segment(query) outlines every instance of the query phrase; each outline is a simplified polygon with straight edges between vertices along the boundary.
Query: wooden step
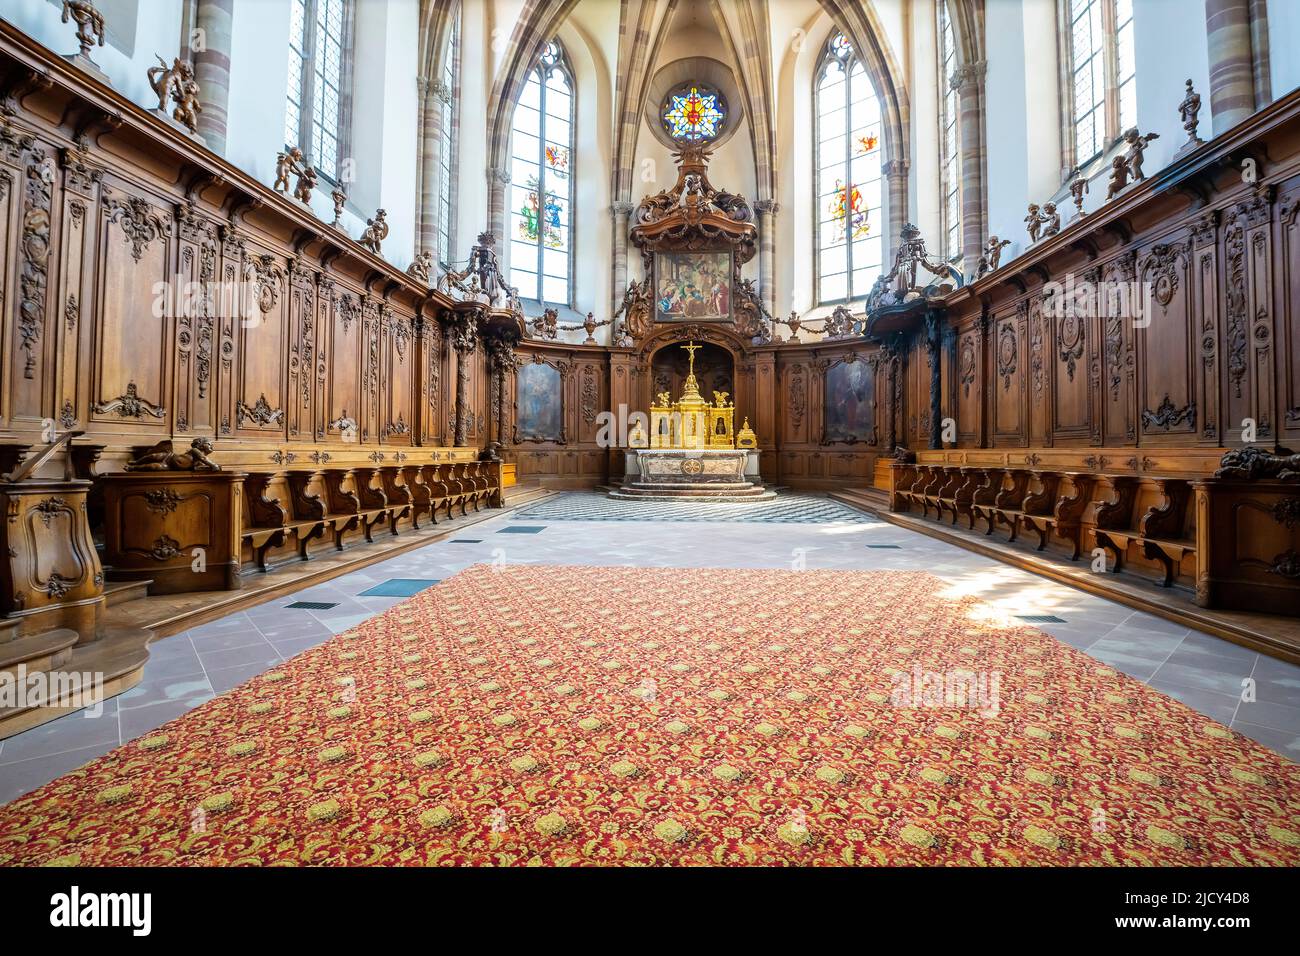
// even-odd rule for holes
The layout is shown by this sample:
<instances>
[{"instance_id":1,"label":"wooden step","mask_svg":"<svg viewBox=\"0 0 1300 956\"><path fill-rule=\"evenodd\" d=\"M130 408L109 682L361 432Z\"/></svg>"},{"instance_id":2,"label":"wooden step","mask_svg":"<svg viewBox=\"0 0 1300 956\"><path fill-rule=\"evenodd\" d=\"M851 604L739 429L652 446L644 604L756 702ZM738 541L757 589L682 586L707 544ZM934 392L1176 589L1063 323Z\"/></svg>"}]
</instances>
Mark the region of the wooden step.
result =
<instances>
[{"instance_id":1,"label":"wooden step","mask_svg":"<svg viewBox=\"0 0 1300 956\"><path fill-rule=\"evenodd\" d=\"M1 645L18 637L18 630L20 622L20 618L0 618L0 645Z\"/></svg>"},{"instance_id":2,"label":"wooden step","mask_svg":"<svg viewBox=\"0 0 1300 956\"><path fill-rule=\"evenodd\" d=\"M105 583L104 592L107 607L112 607L125 602L142 598L148 596L148 588L152 584L152 580L147 580L111 582Z\"/></svg>"},{"instance_id":3,"label":"wooden step","mask_svg":"<svg viewBox=\"0 0 1300 956\"><path fill-rule=\"evenodd\" d=\"M67 663L79 638L78 632L68 629L55 629L46 632L17 638L0 644L0 676L7 675L9 679L17 681L19 667L24 666L27 673L56 669Z\"/></svg>"},{"instance_id":4,"label":"wooden step","mask_svg":"<svg viewBox=\"0 0 1300 956\"><path fill-rule=\"evenodd\" d=\"M870 487L845 489L830 492L828 496L833 499L867 511L876 513L889 510L889 495L881 489Z\"/></svg>"},{"instance_id":5,"label":"wooden step","mask_svg":"<svg viewBox=\"0 0 1300 956\"><path fill-rule=\"evenodd\" d=\"M16 705L0 707L0 740L87 707L94 674L100 677L98 691L102 701L131 689L139 682L148 657L147 644L152 635L145 629L133 627L108 628L101 639L73 647L67 660L58 666L57 671L61 678L42 687L25 688L25 693L35 692ZM87 675L85 681L74 681L70 675Z\"/></svg>"}]
</instances>

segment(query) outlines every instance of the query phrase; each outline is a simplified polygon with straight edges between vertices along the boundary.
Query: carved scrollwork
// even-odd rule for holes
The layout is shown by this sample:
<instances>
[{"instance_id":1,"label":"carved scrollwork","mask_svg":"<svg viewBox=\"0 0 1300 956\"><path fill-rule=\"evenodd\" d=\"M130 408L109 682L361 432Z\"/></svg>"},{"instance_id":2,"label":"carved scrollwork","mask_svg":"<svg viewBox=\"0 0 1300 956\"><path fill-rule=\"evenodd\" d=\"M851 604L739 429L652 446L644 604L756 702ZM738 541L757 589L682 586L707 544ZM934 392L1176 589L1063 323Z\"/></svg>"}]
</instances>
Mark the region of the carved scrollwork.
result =
<instances>
[{"instance_id":1,"label":"carved scrollwork","mask_svg":"<svg viewBox=\"0 0 1300 956\"><path fill-rule=\"evenodd\" d=\"M280 408L273 408L263 393L252 406L241 401L236 404L237 427L244 427L247 422L252 422L259 428L283 423L285 411Z\"/></svg>"},{"instance_id":2,"label":"carved scrollwork","mask_svg":"<svg viewBox=\"0 0 1300 956\"><path fill-rule=\"evenodd\" d=\"M1169 394L1167 392L1156 409L1145 409L1142 414L1142 422L1144 429L1160 429L1167 432L1176 425L1185 423L1189 430L1195 430L1196 420L1196 403L1192 402L1180 408L1174 405Z\"/></svg>"},{"instance_id":3,"label":"carved scrollwork","mask_svg":"<svg viewBox=\"0 0 1300 956\"><path fill-rule=\"evenodd\" d=\"M139 263L152 241L172 234L171 221L162 217L145 199L131 196L121 200L105 196L104 203L108 211L107 222L120 224L125 241L130 245L133 259Z\"/></svg>"},{"instance_id":4,"label":"carved scrollwork","mask_svg":"<svg viewBox=\"0 0 1300 956\"><path fill-rule=\"evenodd\" d=\"M165 418L165 409L139 396L136 384L132 381L128 383L125 393L107 401L95 403L93 410L97 414L107 414L116 412L120 417L140 419L146 415L158 419Z\"/></svg>"}]
</instances>

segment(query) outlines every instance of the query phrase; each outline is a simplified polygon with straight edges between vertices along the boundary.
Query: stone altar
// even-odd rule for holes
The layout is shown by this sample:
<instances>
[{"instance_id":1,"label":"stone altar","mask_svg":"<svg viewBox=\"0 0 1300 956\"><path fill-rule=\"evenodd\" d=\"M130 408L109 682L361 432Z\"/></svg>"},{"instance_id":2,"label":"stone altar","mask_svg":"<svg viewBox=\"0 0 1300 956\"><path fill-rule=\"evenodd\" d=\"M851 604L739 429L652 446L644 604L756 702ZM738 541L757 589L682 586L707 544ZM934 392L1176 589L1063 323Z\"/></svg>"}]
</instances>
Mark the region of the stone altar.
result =
<instances>
[{"instance_id":1,"label":"stone altar","mask_svg":"<svg viewBox=\"0 0 1300 956\"><path fill-rule=\"evenodd\" d=\"M609 492L609 497L626 500L659 500L672 499L764 501L774 499L777 495L763 486L759 477L759 452L755 449L699 449L643 448L626 450L624 485Z\"/></svg>"}]
</instances>

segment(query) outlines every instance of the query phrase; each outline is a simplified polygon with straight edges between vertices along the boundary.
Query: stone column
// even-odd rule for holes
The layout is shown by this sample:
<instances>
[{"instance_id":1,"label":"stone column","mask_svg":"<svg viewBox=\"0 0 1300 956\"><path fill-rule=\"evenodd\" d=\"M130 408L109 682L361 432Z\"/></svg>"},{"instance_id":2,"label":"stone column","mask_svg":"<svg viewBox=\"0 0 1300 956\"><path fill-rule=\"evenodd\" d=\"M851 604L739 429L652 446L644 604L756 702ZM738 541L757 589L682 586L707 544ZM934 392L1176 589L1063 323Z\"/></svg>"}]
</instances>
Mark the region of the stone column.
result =
<instances>
[{"instance_id":1,"label":"stone column","mask_svg":"<svg viewBox=\"0 0 1300 956\"><path fill-rule=\"evenodd\" d=\"M234 0L198 0L194 22L195 31L201 31L197 37L193 34L187 38L188 48L193 54L195 77L200 89L201 112L198 119L198 131L211 151L225 155L226 145L230 74L230 58ZM195 51L200 42L203 48Z\"/></svg>"},{"instance_id":2,"label":"stone column","mask_svg":"<svg viewBox=\"0 0 1300 956\"><path fill-rule=\"evenodd\" d=\"M504 237L506 233L506 196L511 180L509 169L496 169L489 167L486 172L489 186L489 226L488 231L497 237Z\"/></svg>"},{"instance_id":3,"label":"stone column","mask_svg":"<svg viewBox=\"0 0 1300 956\"><path fill-rule=\"evenodd\" d=\"M987 231L983 168L985 152L983 112L986 65L984 60L959 68L951 78L951 84L958 94L958 128L960 152L960 174L963 271L979 262Z\"/></svg>"},{"instance_id":4,"label":"stone column","mask_svg":"<svg viewBox=\"0 0 1300 956\"><path fill-rule=\"evenodd\" d=\"M758 213L759 245L759 264L760 270L759 287L762 304L769 314L774 314L774 272L775 218L781 206L774 200L760 200L755 203L755 208Z\"/></svg>"},{"instance_id":5,"label":"stone column","mask_svg":"<svg viewBox=\"0 0 1300 956\"><path fill-rule=\"evenodd\" d=\"M616 200L610 206L613 223L612 309L616 311L620 305L628 283L629 221L635 205L629 201Z\"/></svg>"},{"instance_id":6,"label":"stone column","mask_svg":"<svg viewBox=\"0 0 1300 956\"><path fill-rule=\"evenodd\" d=\"M882 171L887 181L889 228L888 244L882 259L882 268L887 271L893 262L896 253L901 246L902 226L909 221L908 194L908 172L910 168L910 161L903 159L895 159L883 164Z\"/></svg>"},{"instance_id":7,"label":"stone column","mask_svg":"<svg viewBox=\"0 0 1300 956\"><path fill-rule=\"evenodd\" d=\"M468 393L469 363L477 342L477 336L474 319L469 316L461 315L452 331L453 348L456 354L455 413L453 446L464 447L467 443L467 438L470 410Z\"/></svg>"},{"instance_id":8,"label":"stone column","mask_svg":"<svg viewBox=\"0 0 1300 956\"><path fill-rule=\"evenodd\" d=\"M1207 40L1209 58L1210 104L1213 134L1218 135L1250 116L1256 110L1256 99L1251 17L1251 0L1206 0Z\"/></svg>"}]
</instances>

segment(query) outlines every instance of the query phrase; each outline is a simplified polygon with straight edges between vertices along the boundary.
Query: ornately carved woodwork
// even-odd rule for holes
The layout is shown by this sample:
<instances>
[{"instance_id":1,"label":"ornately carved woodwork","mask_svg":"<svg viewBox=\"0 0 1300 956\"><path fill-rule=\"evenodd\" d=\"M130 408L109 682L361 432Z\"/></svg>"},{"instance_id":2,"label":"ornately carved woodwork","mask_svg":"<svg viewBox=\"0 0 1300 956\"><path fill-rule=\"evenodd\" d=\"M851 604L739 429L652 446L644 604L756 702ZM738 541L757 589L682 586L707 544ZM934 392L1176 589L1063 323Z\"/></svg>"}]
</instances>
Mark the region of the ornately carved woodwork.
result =
<instances>
[{"instance_id":1,"label":"ornately carved woodwork","mask_svg":"<svg viewBox=\"0 0 1300 956\"><path fill-rule=\"evenodd\" d=\"M237 425L244 428L249 422L259 428L263 428L272 425L279 425L283 423L285 413L283 409L272 407L263 393L251 406L240 400L236 406Z\"/></svg>"},{"instance_id":2,"label":"ornately carved woodwork","mask_svg":"<svg viewBox=\"0 0 1300 956\"><path fill-rule=\"evenodd\" d=\"M124 241L130 245L132 258L138 262L142 259L150 244L158 239L172 235L171 224L160 215L146 200L133 196L118 199L106 190L103 200L106 211L106 221L111 224L115 223L120 226Z\"/></svg>"},{"instance_id":3,"label":"ornately carved woodwork","mask_svg":"<svg viewBox=\"0 0 1300 956\"><path fill-rule=\"evenodd\" d=\"M98 414L109 414L116 413L119 417L141 419L147 416L157 419L163 419L166 413L164 408L139 395L135 382L129 382L124 394L105 401L97 402L92 409Z\"/></svg>"},{"instance_id":4,"label":"ornately carved woodwork","mask_svg":"<svg viewBox=\"0 0 1300 956\"><path fill-rule=\"evenodd\" d=\"M50 252L52 187L55 177L55 165L43 147L32 147L25 171L25 192L21 235L22 265L20 276L19 334L21 348L24 354L23 373L28 380L35 377L44 329Z\"/></svg>"}]
</instances>

